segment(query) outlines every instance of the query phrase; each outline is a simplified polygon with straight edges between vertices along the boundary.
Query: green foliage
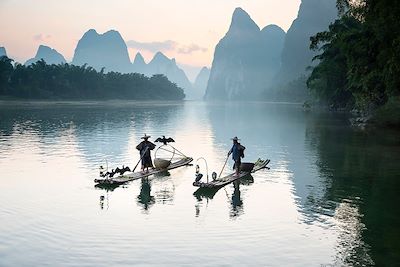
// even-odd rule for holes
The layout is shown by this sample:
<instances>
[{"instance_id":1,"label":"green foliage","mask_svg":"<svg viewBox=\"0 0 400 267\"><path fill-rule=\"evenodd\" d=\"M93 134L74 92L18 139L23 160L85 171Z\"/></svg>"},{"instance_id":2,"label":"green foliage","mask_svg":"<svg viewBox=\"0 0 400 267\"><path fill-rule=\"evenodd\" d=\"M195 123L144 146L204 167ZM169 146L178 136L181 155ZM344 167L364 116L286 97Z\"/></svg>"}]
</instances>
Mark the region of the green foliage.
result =
<instances>
[{"instance_id":1,"label":"green foliage","mask_svg":"<svg viewBox=\"0 0 400 267\"><path fill-rule=\"evenodd\" d=\"M311 38L310 49L320 49L322 53L314 58L320 63L314 68L306 84L320 101L335 107L357 108L364 111L372 111L386 103L390 97L400 95L400 23L396 16L400 13L400 4L393 0L338 0L337 5L341 17L330 26L328 31L319 33Z\"/></svg>"},{"instance_id":2,"label":"green foliage","mask_svg":"<svg viewBox=\"0 0 400 267\"><path fill-rule=\"evenodd\" d=\"M394 127L399 127L400 125L400 98L397 98L393 97L388 100L386 104L381 107L378 108L372 118L372 120L375 124L380 125Z\"/></svg>"},{"instance_id":3,"label":"green foliage","mask_svg":"<svg viewBox=\"0 0 400 267\"><path fill-rule=\"evenodd\" d=\"M6 94L9 88L8 84L13 70L12 60L5 56L1 56L3 57L0 57L0 94Z\"/></svg>"},{"instance_id":4,"label":"green foliage","mask_svg":"<svg viewBox=\"0 0 400 267\"><path fill-rule=\"evenodd\" d=\"M162 75L155 75L149 78L141 74L136 73L124 74L114 72L104 73L104 70L97 72L94 68L86 66L78 66L66 64L54 65L48 65L42 60L28 66L26 66L16 63L13 67L12 60L3 56L0 60L0 96L29 99L97 99L95 100L110 99L143 100L181 100L185 96L182 89Z\"/></svg>"}]
</instances>

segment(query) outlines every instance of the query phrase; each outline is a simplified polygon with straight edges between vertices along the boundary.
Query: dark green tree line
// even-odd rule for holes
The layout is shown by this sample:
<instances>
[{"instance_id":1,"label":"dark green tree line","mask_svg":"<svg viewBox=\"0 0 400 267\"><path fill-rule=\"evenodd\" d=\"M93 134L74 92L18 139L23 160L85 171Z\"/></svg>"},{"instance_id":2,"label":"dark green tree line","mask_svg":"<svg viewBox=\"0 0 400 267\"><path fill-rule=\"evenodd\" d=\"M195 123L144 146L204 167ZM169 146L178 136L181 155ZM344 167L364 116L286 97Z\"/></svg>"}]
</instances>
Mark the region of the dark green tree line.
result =
<instances>
[{"instance_id":1,"label":"dark green tree line","mask_svg":"<svg viewBox=\"0 0 400 267\"><path fill-rule=\"evenodd\" d=\"M162 75L156 75L149 77L137 73L123 74L115 72L104 73L104 70L98 71L91 67L85 66L77 66L68 64L52 65L48 65L42 60L28 66L25 66L18 63L12 64L12 60L6 57L0 57L0 96L6 97L26 99L53 99L60 100L67 99L86 100L91 99L95 100L112 99L143 100L181 100L185 96L183 90Z\"/></svg>"},{"instance_id":2,"label":"dark green tree line","mask_svg":"<svg viewBox=\"0 0 400 267\"><path fill-rule=\"evenodd\" d=\"M330 105L335 108L356 108L363 111L372 111L390 102L398 102L400 91L400 21L397 16L400 12L400 2L393 0L338 0L337 5L339 13L339 19L332 23L327 31L319 33L311 38L310 48L315 50L319 49L321 53L314 58L320 62L313 70L307 82L308 86L319 100Z\"/></svg>"}]
</instances>

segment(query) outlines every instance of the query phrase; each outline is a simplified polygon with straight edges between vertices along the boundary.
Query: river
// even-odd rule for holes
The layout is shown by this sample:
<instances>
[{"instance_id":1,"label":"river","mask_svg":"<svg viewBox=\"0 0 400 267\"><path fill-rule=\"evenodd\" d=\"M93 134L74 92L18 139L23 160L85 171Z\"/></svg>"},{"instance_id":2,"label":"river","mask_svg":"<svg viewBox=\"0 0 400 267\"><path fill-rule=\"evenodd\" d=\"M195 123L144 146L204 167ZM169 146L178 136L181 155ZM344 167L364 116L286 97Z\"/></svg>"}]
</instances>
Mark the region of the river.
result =
<instances>
[{"instance_id":1,"label":"river","mask_svg":"<svg viewBox=\"0 0 400 267\"><path fill-rule=\"evenodd\" d=\"M400 201L400 136L398 132L381 129L362 130L351 128L346 114L335 114L318 111L306 112L298 105L251 102L219 103L184 102L115 102L1 102L0 107L0 266L315 266L393 266L400 263L400 210L397 205ZM99 165L113 167L124 165L134 166L139 158L136 147L144 133L152 136L152 140L162 135L176 139L173 145L185 154L195 159L203 157L207 160L209 172L220 172L234 136L238 136L246 148L244 161L252 162L260 158L271 158L270 170L263 170L212 193L198 193L193 185L195 170L194 166L183 167L148 179L134 181L111 190L95 188L93 180L98 177ZM232 159L223 173L232 173Z\"/></svg>"}]
</instances>

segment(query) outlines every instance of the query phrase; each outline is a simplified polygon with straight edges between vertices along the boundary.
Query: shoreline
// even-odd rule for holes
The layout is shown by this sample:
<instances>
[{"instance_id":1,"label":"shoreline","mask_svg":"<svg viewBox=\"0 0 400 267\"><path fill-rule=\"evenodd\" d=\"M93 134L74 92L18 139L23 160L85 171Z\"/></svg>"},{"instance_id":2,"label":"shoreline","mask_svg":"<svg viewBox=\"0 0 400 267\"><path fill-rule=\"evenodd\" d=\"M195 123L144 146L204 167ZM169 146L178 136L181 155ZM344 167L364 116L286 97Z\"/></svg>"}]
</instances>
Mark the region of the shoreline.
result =
<instances>
[{"instance_id":1,"label":"shoreline","mask_svg":"<svg viewBox=\"0 0 400 267\"><path fill-rule=\"evenodd\" d=\"M77 99L24 99L14 98L10 99L4 98L0 98L0 104L7 103L7 104L14 103L55 103L53 104L62 103L89 103L87 104L96 103L150 103L172 103L174 102L179 103L190 102L216 104L226 104L249 103L256 103L273 104L292 105L296 106L297 105L301 106L302 102L273 101L257 100L237 100L223 101L225 100L217 101L195 100L191 99L173 100L163 100L159 99L155 100L135 99L88 99L83 99L79 100Z\"/></svg>"},{"instance_id":2,"label":"shoreline","mask_svg":"<svg viewBox=\"0 0 400 267\"><path fill-rule=\"evenodd\" d=\"M37 99L0 99L0 106L8 106L17 104L20 105L83 105L94 106L102 104L112 105L119 104L151 104L180 104L186 102L183 100L124 100L120 99L104 100L59 100Z\"/></svg>"}]
</instances>

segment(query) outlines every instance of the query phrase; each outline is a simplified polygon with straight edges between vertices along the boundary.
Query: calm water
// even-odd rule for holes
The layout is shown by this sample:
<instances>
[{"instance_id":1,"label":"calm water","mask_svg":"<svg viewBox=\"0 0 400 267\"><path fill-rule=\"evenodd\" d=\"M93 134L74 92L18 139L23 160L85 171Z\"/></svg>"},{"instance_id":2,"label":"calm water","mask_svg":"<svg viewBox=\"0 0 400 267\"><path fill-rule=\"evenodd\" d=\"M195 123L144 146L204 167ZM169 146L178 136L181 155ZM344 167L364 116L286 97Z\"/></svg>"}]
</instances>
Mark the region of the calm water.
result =
<instances>
[{"instance_id":1,"label":"calm water","mask_svg":"<svg viewBox=\"0 0 400 267\"><path fill-rule=\"evenodd\" d=\"M344 115L303 112L299 106L293 105L257 103L207 104L194 102L178 103L122 103L6 104L2 102L0 108L0 266L233 266L392 266L400 264L400 211L398 207L400 182L400 140L398 132L378 130L363 131L350 128ZM98 167L107 160L110 167L124 164L132 167L139 160L135 147L144 133L157 137L161 135L172 136L176 141L175 146L190 157L206 157L211 172L220 171L231 144L230 137L238 135L246 147L246 161L253 161L260 157L271 159L270 171L263 170L235 184L231 184L215 192L197 192L193 185L194 167L184 167L147 180L138 180L110 191L95 188L92 180L98 176ZM225 173L231 172L232 162L230 161Z\"/></svg>"}]
</instances>

